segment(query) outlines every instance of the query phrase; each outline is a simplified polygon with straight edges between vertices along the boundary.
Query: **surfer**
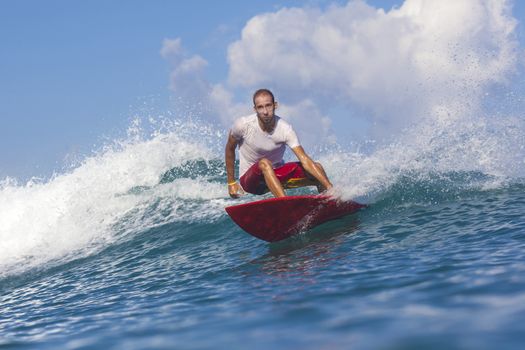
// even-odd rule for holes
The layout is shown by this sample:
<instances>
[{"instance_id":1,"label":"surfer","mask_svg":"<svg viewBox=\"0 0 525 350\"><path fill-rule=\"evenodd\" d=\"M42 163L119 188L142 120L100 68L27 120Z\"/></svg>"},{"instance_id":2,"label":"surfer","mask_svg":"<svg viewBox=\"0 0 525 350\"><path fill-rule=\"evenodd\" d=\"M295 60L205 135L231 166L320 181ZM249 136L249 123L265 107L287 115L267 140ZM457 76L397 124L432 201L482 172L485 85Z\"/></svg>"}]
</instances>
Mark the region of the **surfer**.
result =
<instances>
[{"instance_id":1,"label":"surfer","mask_svg":"<svg viewBox=\"0 0 525 350\"><path fill-rule=\"evenodd\" d=\"M313 185L317 186L319 193L331 188L333 188L321 164L312 160L303 149L292 126L274 113L277 106L273 93L267 89L258 89L253 96L255 114L240 118L235 121L230 131L225 149L225 158L229 196L236 198L245 191L254 194L260 195L269 191L276 197L285 197L284 188L292 188ZM299 162L284 163L283 156L287 145L297 157ZM235 157L235 149L239 145L239 183L235 179L234 171Z\"/></svg>"}]
</instances>

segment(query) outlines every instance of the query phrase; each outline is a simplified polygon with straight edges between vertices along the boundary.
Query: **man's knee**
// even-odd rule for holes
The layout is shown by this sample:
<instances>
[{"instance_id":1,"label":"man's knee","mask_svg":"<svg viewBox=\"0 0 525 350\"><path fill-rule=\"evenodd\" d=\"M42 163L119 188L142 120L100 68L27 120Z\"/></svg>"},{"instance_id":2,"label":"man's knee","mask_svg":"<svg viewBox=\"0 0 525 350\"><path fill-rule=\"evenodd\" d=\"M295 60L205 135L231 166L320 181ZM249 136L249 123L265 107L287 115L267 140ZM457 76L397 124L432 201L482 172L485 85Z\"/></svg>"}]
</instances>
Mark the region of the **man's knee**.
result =
<instances>
[{"instance_id":1,"label":"man's knee","mask_svg":"<svg viewBox=\"0 0 525 350\"><path fill-rule=\"evenodd\" d=\"M272 162L265 158L262 158L258 163L259 169L264 173L269 171L273 169L273 167Z\"/></svg>"},{"instance_id":2,"label":"man's knee","mask_svg":"<svg viewBox=\"0 0 525 350\"><path fill-rule=\"evenodd\" d=\"M317 162L315 162L315 165L322 170L324 170L323 165L322 167L321 163Z\"/></svg>"}]
</instances>

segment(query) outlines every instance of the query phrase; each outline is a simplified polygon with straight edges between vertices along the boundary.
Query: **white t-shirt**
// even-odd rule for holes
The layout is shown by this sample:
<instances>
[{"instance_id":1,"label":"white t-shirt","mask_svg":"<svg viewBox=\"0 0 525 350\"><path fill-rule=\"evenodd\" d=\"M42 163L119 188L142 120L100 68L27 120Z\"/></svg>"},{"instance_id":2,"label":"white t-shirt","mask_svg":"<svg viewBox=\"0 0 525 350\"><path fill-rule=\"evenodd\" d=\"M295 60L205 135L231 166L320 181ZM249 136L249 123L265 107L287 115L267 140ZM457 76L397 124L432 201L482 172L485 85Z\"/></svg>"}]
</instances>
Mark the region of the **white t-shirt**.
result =
<instances>
[{"instance_id":1,"label":"white t-shirt","mask_svg":"<svg viewBox=\"0 0 525 350\"><path fill-rule=\"evenodd\" d=\"M239 176L242 176L250 167L261 159L266 158L271 161L274 167L279 166L283 164L283 157L287 144L291 149L300 145L297 136L291 125L276 115L276 124L274 130L270 133L263 131L258 123L258 119L256 113L248 116L237 119L229 133L239 142L239 158L240 162L239 169Z\"/></svg>"}]
</instances>

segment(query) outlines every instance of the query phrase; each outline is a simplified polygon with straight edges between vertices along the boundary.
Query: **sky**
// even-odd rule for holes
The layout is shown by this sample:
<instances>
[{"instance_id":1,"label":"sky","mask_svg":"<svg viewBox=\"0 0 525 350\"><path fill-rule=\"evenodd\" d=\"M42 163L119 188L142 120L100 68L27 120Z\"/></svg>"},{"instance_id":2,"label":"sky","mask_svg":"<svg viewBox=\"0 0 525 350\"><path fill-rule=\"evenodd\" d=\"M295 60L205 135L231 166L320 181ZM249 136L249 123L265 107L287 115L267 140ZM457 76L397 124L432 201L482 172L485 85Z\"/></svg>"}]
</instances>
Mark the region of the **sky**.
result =
<instances>
[{"instance_id":1,"label":"sky","mask_svg":"<svg viewBox=\"0 0 525 350\"><path fill-rule=\"evenodd\" d=\"M319 142L342 142L346 139L379 138L425 115L434 114L439 118L483 98L490 90L502 85L518 93L525 91L521 71L525 65L524 36L525 3L506 0L315 1L170 1L166 0L138 1L22 0L14 1L0 0L0 180L8 176L23 180L33 177L47 177L60 170L73 159L82 158L105 143L124 136L134 117L161 114L168 110L178 110L203 103L204 107L195 113L226 129L233 119L250 111L250 96L254 89L262 86L274 89L281 104L279 112L289 117L305 140L313 144Z\"/></svg>"}]
</instances>

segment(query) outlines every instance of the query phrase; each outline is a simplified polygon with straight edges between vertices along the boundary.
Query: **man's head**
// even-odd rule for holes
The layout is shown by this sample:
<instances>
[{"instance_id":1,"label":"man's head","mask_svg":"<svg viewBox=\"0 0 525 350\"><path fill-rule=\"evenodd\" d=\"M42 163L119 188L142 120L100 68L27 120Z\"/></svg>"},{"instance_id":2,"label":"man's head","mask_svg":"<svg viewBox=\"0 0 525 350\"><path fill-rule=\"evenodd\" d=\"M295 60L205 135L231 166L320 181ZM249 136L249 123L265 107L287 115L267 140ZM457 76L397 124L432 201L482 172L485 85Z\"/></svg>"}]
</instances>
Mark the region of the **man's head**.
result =
<instances>
[{"instance_id":1,"label":"man's head","mask_svg":"<svg viewBox=\"0 0 525 350\"><path fill-rule=\"evenodd\" d=\"M277 103L275 102L273 93L267 89L259 89L254 93L253 98L254 108L260 121L265 125L272 125L274 121L274 113Z\"/></svg>"},{"instance_id":2,"label":"man's head","mask_svg":"<svg viewBox=\"0 0 525 350\"><path fill-rule=\"evenodd\" d=\"M255 107L256 103L256 98L262 95L268 95L270 96L273 103L275 102L274 96L272 92L268 89L264 89L264 88L256 91L253 96L253 102Z\"/></svg>"}]
</instances>

